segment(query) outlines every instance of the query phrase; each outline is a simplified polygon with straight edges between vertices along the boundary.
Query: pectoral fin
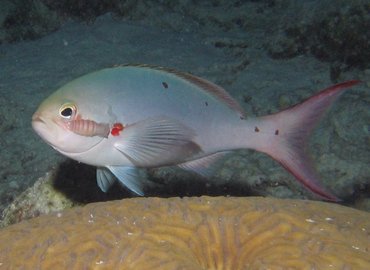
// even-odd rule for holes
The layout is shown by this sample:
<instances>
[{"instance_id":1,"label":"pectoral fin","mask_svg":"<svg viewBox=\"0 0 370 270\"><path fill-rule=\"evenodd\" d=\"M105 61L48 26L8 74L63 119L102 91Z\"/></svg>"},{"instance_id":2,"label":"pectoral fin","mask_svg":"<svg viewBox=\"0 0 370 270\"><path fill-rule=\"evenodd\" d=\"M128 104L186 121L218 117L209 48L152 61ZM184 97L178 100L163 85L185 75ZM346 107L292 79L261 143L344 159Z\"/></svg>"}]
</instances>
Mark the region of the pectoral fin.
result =
<instances>
[{"instance_id":1,"label":"pectoral fin","mask_svg":"<svg viewBox=\"0 0 370 270\"><path fill-rule=\"evenodd\" d=\"M200 151L200 147L193 141L195 134L191 129L176 121L165 117L160 118L153 118L145 120L126 126L114 144L114 146L128 158L135 166L142 167L157 167L176 164L183 162L185 159L192 156Z\"/></svg>"}]
</instances>

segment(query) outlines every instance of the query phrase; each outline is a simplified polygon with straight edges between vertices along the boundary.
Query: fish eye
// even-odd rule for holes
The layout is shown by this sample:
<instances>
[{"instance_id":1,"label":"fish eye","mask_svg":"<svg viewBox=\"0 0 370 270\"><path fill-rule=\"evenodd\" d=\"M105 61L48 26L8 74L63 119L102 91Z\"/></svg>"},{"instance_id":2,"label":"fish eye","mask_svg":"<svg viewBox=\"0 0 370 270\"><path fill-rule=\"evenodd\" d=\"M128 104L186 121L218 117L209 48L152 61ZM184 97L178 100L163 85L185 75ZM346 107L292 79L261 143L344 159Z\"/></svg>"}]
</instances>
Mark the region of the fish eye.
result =
<instances>
[{"instance_id":1,"label":"fish eye","mask_svg":"<svg viewBox=\"0 0 370 270\"><path fill-rule=\"evenodd\" d=\"M59 113L62 118L66 119L70 119L74 116L76 112L76 107L72 104L68 103L63 105L62 106L59 110Z\"/></svg>"}]
</instances>

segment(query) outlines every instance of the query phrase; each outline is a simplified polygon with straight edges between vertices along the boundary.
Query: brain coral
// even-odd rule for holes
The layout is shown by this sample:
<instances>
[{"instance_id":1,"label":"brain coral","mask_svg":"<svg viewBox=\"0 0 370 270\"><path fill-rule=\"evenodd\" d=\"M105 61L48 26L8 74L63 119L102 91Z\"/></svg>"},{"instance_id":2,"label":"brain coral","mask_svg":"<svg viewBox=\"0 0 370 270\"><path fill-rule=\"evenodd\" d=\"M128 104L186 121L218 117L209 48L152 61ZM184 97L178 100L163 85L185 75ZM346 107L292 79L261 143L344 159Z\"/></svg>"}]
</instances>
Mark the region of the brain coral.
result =
<instances>
[{"instance_id":1,"label":"brain coral","mask_svg":"<svg viewBox=\"0 0 370 270\"><path fill-rule=\"evenodd\" d=\"M370 214L338 205L319 202L262 198L249 198L202 197L198 198L172 198L168 199L152 198L139 198L92 204L58 213L37 218L4 228L0 232L0 269L193 269L370 269Z\"/></svg>"}]
</instances>

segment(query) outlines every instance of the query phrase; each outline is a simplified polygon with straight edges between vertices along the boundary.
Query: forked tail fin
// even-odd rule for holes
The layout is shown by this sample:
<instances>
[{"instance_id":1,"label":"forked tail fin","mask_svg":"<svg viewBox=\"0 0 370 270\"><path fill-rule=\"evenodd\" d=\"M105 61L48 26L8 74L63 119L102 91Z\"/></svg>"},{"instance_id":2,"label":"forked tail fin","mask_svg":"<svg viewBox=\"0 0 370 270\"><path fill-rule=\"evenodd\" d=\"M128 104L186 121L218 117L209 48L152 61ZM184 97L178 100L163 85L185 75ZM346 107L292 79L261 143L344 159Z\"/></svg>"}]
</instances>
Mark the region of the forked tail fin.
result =
<instances>
[{"instance_id":1,"label":"forked tail fin","mask_svg":"<svg viewBox=\"0 0 370 270\"><path fill-rule=\"evenodd\" d=\"M259 118L259 124L258 131L264 138L260 140L255 149L259 151L264 152L272 157L285 167L290 172L306 187L324 199L332 201L337 201L341 200L327 190L322 186L306 152L306 148L308 137L316 124L325 112L341 93L346 89L361 82L357 80L352 80L329 87L325 89L303 102L278 113Z\"/></svg>"}]
</instances>

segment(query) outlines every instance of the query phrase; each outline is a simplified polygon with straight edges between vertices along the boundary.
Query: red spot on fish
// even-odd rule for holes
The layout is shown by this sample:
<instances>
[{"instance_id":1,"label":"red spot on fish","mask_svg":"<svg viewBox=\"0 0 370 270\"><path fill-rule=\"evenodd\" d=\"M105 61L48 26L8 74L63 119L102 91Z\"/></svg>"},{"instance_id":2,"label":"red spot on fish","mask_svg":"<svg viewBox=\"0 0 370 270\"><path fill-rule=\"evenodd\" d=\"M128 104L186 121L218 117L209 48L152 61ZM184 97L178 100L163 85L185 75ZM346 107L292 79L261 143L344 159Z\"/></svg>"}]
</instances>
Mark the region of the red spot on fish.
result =
<instances>
[{"instance_id":1,"label":"red spot on fish","mask_svg":"<svg viewBox=\"0 0 370 270\"><path fill-rule=\"evenodd\" d=\"M115 123L112 128L111 133L111 135L115 136L119 136L121 131L125 128L124 127L121 123Z\"/></svg>"}]
</instances>

